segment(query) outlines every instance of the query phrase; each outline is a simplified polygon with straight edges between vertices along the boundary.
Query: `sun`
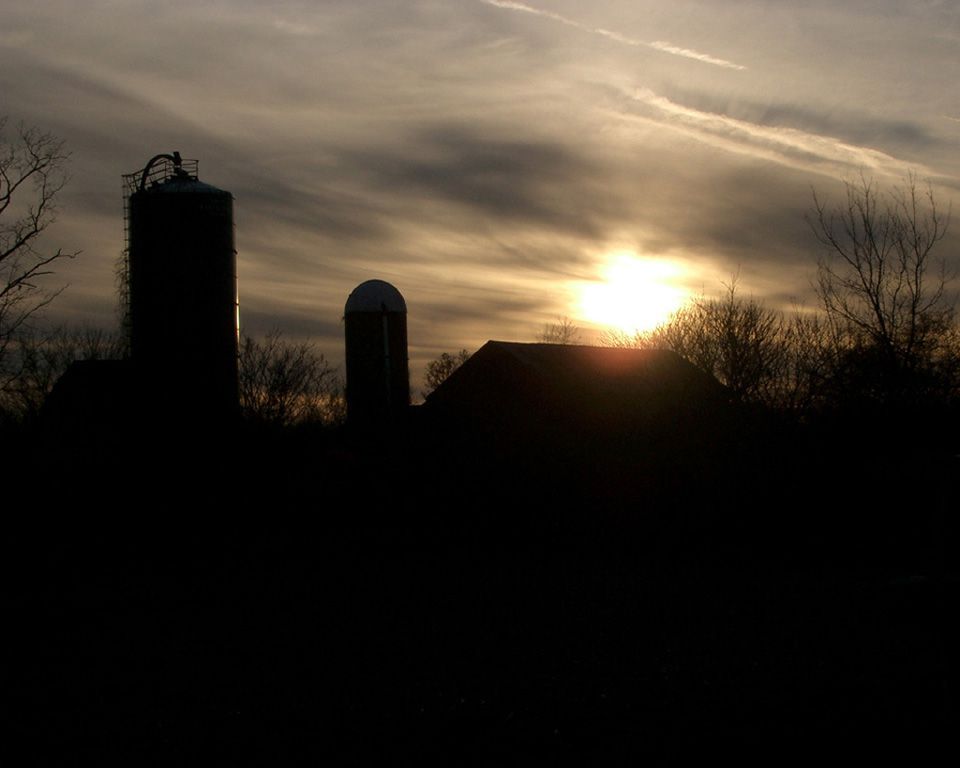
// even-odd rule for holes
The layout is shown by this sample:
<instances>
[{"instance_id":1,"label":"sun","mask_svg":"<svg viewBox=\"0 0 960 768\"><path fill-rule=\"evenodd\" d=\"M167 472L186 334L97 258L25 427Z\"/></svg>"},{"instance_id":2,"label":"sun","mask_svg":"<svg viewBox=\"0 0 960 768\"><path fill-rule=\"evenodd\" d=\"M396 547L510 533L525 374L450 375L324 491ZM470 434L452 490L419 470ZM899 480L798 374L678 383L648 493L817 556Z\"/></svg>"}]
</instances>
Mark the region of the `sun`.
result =
<instances>
[{"instance_id":1,"label":"sun","mask_svg":"<svg viewBox=\"0 0 960 768\"><path fill-rule=\"evenodd\" d=\"M580 316L593 323L631 334L651 330L664 322L683 305L689 295L680 282L686 271L674 261L638 257L634 254L621 252L611 256L604 267L602 280L580 284L579 303Z\"/></svg>"}]
</instances>

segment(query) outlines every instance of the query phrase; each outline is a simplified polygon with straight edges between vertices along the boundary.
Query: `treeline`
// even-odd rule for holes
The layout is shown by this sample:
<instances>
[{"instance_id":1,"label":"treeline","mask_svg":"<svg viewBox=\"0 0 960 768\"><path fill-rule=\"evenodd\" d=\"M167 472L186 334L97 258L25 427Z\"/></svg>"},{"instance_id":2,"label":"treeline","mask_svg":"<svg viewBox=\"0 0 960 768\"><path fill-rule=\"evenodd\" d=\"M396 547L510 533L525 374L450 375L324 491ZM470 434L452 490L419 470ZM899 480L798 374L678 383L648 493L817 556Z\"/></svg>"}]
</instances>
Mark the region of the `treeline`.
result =
<instances>
[{"instance_id":1,"label":"treeline","mask_svg":"<svg viewBox=\"0 0 960 768\"><path fill-rule=\"evenodd\" d=\"M960 333L944 259L934 259L934 249L945 237L947 223L938 210L931 189L922 190L912 181L883 195L871 182L847 184L845 203L830 209L815 198L815 211L808 221L825 251L817 266L816 291L820 306L817 310L785 313L738 293L735 279L721 298L696 298L655 331L638 334L608 333L604 341L612 345L669 348L726 384L737 399L795 413L840 409L845 411L882 410L892 413L955 409L960 403Z\"/></svg>"},{"instance_id":2,"label":"treeline","mask_svg":"<svg viewBox=\"0 0 960 768\"><path fill-rule=\"evenodd\" d=\"M942 319L936 331L925 325L923 343L886 343L830 312L795 310L792 314L767 307L755 298L739 296L733 283L721 298L698 297L673 315L668 322L649 332L632 334L612 331L605 334L601 343L613 346L669 349L716 377L742 403L762 405L797 414L831 409L908 408L955 405L960 397L960 332L955 321Z\"/></svg>"},{"instance_id":3,"label":"treeline","mask_svg":"<svg viewBox=\"0 0 960 768\"><path fill-rule=\"evenodd\" d=\"M242 415L248 422L276 426L307 424L332 425L342 423L346 415L343 380L338 369L311 342L293 342L275 330L258 339L244 334L240 338L238 364L239 401ZM127 339L119 332L60 326L50 329L20 329L0 358L0 424L29 426L39 421L43 406L58 380L74 361L125 359L128 355ZM189 386L189 372L184 372L185 386Z\"/></svg>"}]
</instances>

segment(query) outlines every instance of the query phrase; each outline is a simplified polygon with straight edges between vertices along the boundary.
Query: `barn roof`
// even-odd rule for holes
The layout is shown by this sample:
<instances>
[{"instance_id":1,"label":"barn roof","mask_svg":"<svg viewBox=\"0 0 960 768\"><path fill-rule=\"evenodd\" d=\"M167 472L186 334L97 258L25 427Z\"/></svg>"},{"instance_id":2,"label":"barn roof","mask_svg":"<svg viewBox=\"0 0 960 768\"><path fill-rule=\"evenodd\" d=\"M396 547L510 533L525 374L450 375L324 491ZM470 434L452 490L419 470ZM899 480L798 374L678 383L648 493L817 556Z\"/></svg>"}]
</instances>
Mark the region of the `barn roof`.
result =
<instances>
[{"instance_id":1,"label":"barn roof","mask_svg":"<svg viewBox=\"0 0 960 768\"><path fill-rule=\"evenodd\" d=\"M584 428L596 433L693 427L730 408L730 393L712 377L670 351L610 348L589 346L488 341L428 397L425 404L431 411L490 426L516 429L545 427L552 423L562 428Z\"/></svg>"}]
</instances>

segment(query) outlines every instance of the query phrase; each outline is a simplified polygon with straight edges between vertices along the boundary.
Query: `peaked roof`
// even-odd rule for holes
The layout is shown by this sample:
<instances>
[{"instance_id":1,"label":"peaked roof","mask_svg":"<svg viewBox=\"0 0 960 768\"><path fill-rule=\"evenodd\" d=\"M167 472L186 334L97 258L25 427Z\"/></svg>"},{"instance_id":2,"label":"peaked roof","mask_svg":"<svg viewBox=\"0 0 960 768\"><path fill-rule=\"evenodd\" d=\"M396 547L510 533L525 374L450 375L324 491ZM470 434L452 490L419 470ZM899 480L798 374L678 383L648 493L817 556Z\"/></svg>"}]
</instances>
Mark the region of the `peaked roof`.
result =
<instances>
[{"instance_id":1,"label":"peaked roof","mask_svg":"<svg viewBox=\"0 0 960 768\"><path fill-rule=\"evenodd\" d=\"M730 393L712 377L669 350L645 350L569 345L488 341L426 399L428 409L494 428L498 426L522 429L552 424L562 428L585 428L595 433L667 430L703 420L729 408Z\"/></svg>"}]
</instances>

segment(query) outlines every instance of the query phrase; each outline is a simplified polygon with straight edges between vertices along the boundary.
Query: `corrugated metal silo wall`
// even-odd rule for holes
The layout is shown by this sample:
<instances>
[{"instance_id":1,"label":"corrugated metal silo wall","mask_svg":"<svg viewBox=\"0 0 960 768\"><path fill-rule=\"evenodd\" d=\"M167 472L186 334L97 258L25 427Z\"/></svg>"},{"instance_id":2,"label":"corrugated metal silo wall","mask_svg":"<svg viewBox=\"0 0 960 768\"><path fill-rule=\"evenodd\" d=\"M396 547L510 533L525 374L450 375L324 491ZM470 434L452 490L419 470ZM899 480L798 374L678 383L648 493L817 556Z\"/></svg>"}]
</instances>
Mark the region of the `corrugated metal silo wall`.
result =
<instances>
[{"instance_id":1,"label":"corrugated metal silo wall","mask_svg":"<svg viewBox=\"0 0 960 768\"><path fill-rule=\"evenodd\" d=\"M397 312L352 312L345 315L347 394L348 416L351 421L367 421L386 420L403 411L410 403L408 363L406 314Z\"/></svg>"}]
</instances>

